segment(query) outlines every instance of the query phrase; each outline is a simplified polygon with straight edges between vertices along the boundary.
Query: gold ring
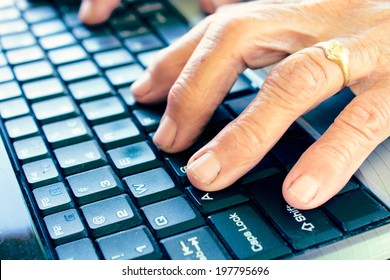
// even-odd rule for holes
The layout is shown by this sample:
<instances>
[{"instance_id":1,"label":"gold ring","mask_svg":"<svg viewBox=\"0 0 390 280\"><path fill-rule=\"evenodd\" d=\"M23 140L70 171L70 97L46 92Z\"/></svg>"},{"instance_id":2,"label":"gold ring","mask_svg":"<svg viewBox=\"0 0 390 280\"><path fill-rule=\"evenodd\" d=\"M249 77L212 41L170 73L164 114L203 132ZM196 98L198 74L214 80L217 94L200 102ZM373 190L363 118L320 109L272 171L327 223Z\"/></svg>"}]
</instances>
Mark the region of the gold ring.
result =
<instances>
[{"instance_id":1,"label":"gold ring","mask_svg":"<svg viewBox=\"0 0 390 280\"><path fill-rule=\"evenodd\" d=\"M345 47L338 41L334 40L329 40L331 41L317 43L317 44L313 46L323 49L324 52L326 57L330 60L338 64L340 67L343 74L344 80L343 88L348 85L350 79L349 58L349 50Z\"/></svg>"}]
</instances>

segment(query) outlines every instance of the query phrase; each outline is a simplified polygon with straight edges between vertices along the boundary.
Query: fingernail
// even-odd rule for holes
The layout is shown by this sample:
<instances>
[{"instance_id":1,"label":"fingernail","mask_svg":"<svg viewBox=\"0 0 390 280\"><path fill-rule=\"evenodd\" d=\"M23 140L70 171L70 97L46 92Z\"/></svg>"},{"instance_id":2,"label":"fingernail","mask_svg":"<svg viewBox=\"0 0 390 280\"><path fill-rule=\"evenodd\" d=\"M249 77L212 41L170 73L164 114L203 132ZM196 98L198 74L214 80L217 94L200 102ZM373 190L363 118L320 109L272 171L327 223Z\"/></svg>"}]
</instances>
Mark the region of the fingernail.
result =
<instances>
[{"instance_id":1,"label":"fingernail","mask_svg":"<svg viewBox=\"0 0 390 280\"><path fill-rule=\"evenodd\" d=\"M152 79L150 73L146 71L146 72L143 73L140 78L135 81L131 86L131 90L135 96L141 96L147 94L151 89L152 83Z\"/></svg>"},{"instance_id":2,"label":"fingernail","mask_svg":"<svg viewBox=\"0 0 390 280\"><path fill-rule=\"evenodd\" d=\"M192 175L199 181L204 184L210 185L217 177L221 170L221 164L219 160L215 154L210 152L207 152L190 164L187 168L187 172L191 172Z\"/></svg>"},{"instance_id":3,"label":"fingernail","mask_svg":"<svg viewBox=\"0 0 390 280\"><path fill-rule=\"evenodd\" d=\"M319 189L318 182L311 177L309 176L302 176L293 181L293 182L291 186L287 189L289 193L301 202L305 204L308 204L316 195Z\"/></svg>"},{"instance_id":4,"label":"fingernail","mask_svg":"<svg viewBox=\"0 0 390 280\"><path fill-rule=\"evenodd\" d=\"M166 150L170 149L173 145L176 137L177 131L177 125L170 117L166 116L164 116L153 138L153 140L156 145L164 150Z\"/></svg>"}]
</instances>

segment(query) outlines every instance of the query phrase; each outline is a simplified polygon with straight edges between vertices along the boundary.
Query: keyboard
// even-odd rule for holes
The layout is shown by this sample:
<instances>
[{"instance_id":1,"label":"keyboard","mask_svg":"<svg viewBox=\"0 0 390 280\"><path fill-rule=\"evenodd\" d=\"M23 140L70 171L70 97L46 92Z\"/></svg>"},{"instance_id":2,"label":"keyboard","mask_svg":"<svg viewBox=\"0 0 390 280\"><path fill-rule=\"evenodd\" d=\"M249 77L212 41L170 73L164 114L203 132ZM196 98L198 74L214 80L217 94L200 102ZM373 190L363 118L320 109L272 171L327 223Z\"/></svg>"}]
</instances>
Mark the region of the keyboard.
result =
<instances>
[{"instance_id":1,"label":"keyboard","mask_svg":"<svg viewBox=\"0 0 390 280\"><path fill-rule=\"evenodd\" d=\"M22 170L19 182L45 248L47 259L190 259L194 260L265 259L289 259L344 240L348 240L366 231L390 224L390 211L367 188L354 177L335 197L317 209L303 211L286 204L281 193L283 179L299 157L315 141L295 122L276 145L257 166L232 186L222 191L207 193L192 187L186 175L186 165L190 156L240 113L254 98L258 89L245 74L241 75L217 110L198 141L189 150L176 154L166 154L156 148L151 140L163 114L164 106L147 106L136 103L128 87L138 78L160 50L173 42L190 29L187 22L169 2L161 0L145 1L124 1L107 22L98 26L90 27L81 24L76 17L80 1L72 0L40 1L12 0L0 5L0 115L1 133L18 170Z\"/></svg>"}]
</instances>

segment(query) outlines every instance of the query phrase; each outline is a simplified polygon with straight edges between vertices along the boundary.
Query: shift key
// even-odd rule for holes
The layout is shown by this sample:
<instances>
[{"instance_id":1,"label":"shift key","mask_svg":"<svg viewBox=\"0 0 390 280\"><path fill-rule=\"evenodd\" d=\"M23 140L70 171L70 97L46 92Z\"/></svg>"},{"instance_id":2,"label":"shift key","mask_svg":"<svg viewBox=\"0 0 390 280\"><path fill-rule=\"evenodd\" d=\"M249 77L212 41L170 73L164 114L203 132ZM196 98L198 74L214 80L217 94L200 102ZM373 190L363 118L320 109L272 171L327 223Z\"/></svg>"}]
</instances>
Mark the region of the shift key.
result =
<instances>
[{"instance_id":1,"label":"shift key","mask_svg":"<svg viewBox=\"0 0 390 280\"><path fill-rule=\"evenodd\" d=\"M255 200L270 217L273 221L284 233L294 249L299 250L304 249L339 237L343 234L337 228L325 215L320 209L304 210L299 210L287 204L283 198L281 190L283 181L283 176L270 177L271 178L253 183L247 185L249 192Z\"/></svg>"},{"instance_id":2,"label":"shift key","mask_svg":"<svg viewBox=\"0 0 390 280\"><path fill-rule=\"evenodd\" d=\"M216 230L233 253L235 258L247 260L252 259L276 259L291 252L291 250L271 228L259 214L249 205L243 205L210 216L209 219Z\"/></svg>"}]
</instances>

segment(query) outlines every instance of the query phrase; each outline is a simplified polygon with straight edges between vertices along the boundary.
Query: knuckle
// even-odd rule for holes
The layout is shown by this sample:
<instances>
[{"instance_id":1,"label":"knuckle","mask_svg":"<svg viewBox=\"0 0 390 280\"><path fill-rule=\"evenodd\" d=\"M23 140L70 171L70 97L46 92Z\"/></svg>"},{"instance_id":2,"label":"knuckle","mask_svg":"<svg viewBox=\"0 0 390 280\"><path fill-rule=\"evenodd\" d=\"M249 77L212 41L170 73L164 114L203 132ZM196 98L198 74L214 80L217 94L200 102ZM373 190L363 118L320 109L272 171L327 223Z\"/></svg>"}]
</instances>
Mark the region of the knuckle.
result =
<instances>
[{"instance_id":1,"label":"knuckle","mask_svg":"<svg viewBox=\"0 0 390 280\"><path fill-rule=\"evenodd\" d=\"M306 52L300 52L286 59L277 65L271 70L263 87L268 91L290 104L311 104L316 100L321 98L322 89L328 82L327 72L326 71L318 59L312 53Z\"/></svg>"},{"instance_id":2,"label":"knuckle","mask_svg":"<svg viewBox=\"0 0 390 280\"><path fill-rule=\"evenodd\" d=\"M390 116L388 110L383 105L378 103L378 100L370 104L366 102L364 103L360 102L356 102L347 107L341 115L336 119L335 124L345 127L345 126L349 127L353 134L360 139L366 142L372 142L377 143L379 139L384 139L388 135L390 128Z\"/></svg>"}]
</instances>

